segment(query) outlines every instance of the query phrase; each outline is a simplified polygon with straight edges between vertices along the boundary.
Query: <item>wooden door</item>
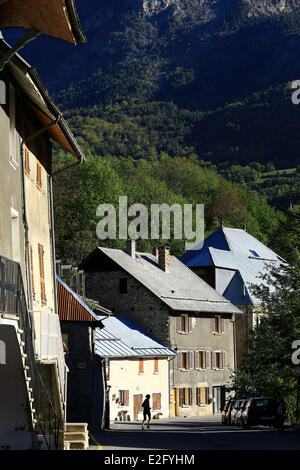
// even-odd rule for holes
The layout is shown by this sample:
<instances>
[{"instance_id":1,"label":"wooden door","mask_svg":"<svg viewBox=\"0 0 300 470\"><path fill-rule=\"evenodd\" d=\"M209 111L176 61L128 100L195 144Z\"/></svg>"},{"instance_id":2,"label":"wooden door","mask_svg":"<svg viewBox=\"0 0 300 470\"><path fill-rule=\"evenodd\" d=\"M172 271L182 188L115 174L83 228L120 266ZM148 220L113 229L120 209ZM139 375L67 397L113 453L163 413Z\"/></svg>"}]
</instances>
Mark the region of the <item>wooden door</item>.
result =
<instances>
[{"instance_id":1,"label":"wooden door","mask_svg":"<svg viewBox=\"0 0 300 470\"><path fill-rule=\"evenodd\" d=\"M138 394L133 396L134 406L134 420L137 421L138 419L138 411L139 413L142 409L143 396L142 394Z\"/></svg>"},{"instance_id":2,"label":"wooden door","mask_svg":"<svg viewBox=\"0 0 300 470\"><path fill-rule=\"evenodd\" d=\"M172 391L172 415L175 416L179 416L179 392L178 388L173 388Z\"/></svg>"}]
</instances>

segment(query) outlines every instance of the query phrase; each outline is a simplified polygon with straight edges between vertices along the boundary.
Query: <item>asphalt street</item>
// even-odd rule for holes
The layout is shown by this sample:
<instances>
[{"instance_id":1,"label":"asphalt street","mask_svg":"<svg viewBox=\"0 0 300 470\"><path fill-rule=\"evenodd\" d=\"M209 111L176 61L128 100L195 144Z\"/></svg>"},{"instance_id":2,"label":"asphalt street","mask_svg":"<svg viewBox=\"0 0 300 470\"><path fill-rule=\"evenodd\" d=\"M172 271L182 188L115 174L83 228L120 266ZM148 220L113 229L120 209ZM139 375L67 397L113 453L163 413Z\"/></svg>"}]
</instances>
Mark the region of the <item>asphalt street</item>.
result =
<instances>
[{"instance_id":1,"label":"asphalt street","mask_svg":"<svg viewBox=\"0 0 300 470\"><path fill-rule=\"evenodd\" d=\"M89 450L170 450L300 450L300 434L296 434L290 429L282 431L264 427L256 427L249 430L244 430L235 426L223 426L219 416L215 417L165 419L152 421L150 429L141 430L141 424L136 422L120 422L111 424L111 429L91 436L91 444Z\"/></svg>"}]
</instances>

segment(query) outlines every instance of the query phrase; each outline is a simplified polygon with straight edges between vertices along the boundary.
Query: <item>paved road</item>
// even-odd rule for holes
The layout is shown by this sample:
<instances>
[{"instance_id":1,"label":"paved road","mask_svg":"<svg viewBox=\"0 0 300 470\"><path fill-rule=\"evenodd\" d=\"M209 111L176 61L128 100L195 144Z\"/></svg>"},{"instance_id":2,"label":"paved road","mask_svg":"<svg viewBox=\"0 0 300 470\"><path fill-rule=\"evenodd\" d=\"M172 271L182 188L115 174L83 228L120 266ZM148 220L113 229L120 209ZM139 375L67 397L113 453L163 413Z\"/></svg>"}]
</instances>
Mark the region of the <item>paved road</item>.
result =
<instances>
[{"instance_id":1,"label":"paved road","mask_svg":"<svg viewBox=\"0 0 300 470\"><path fill-rule=\"evenodd\" d=\"M101 447L91 440L90 450L214 450L300 450L300 435L289 430L279 431L269 428L258 427L250 430L243 430L234 426L223 426L219 417L207 417L205 418L184 418L156 420L151 423L151 429L142 431L141 425L135 422L125 423L115 423L111 425L111 430L92 435Z\"/></svg>"}]
</instances>

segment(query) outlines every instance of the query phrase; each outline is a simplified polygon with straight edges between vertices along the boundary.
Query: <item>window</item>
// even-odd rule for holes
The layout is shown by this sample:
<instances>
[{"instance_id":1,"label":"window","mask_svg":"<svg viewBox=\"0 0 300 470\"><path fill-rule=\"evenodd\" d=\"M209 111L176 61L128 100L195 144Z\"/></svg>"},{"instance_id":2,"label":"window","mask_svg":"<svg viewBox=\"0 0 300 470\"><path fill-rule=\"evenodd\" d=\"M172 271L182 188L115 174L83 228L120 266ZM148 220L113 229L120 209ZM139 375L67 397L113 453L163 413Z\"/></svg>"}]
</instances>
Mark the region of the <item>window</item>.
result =
<instances>
[{"instance_id":1,"label":"window","mask_svg":"<svg viewBox=\"0 0 300 470\"><path fill-rule=\"evenodd\" d=\"M161 408L161 393L153 393L152 396L152 406L153 410L160 410Z\"/></svg>"},{"instance_id":2,"label":"window","mask_svg":"<svg viewBox=\"0 0 300 470\"><path fill-rule=\"evenodd\" d=\"M223 334L225 330L225 319L223 318L219 315L215 315L215 316L211 318L211 332L214 334Z\"/></svg>"},{"instance_id":3,"label":"window","mask_svg":"<svg viewBox=\"0 0 300 470\"><path fill-rule=\"evenodd\" d=\"M187 334L192 332L192 317L186 314L184 314L177 317L177 332L180 333L185 333Z\"/></svg>"},{"instance_id":4,"label":"window","mask_svg":"<svg viewBox=\"0 0 300 470\"><path fill-rule=\"evenodd\" d=\"M41 164L37 161L37 165L36 182L37 187L41 192L42 188L42 168Z\"/></svg>"},{"instance_id":5,"label":"window","mask_svg":"<svg viewBox=\"0 0 300 470\"><path fill-rule=\"evenodd\" d=\"M155 358L154 361L154 373L157 373L155 374L159 373L159 362L157 358Z\"/></svg>"},{"instance_id":6,"label":"window","mask_svg":"<svg viewBox=\"0 0 300 470\"><path fill-rule=\"evenodd\" d=\"M191 406L192 404L192 388L179 388L179 405L180 407L187 406Z\"/></svg>"},{"instance_id":7,"label":"window","mask_svg":"<svg viewBox=\"0 0 300 470\"><path fill-rule=\"evenodd\" d=\"M40 278L41 298L41 302L43 306L45 306L47 301L46 298L45 282L44 263L44 250L42 245L38 243L39 268L40 272Z\"/></svg>"},{"instance_id":8,"label":"window","mask_svg":"<svg viewBox=\"0 0 300 470\"><path fill-rule=\"evenodd\" d=\"M34 279L33 262L33 251L31 243L30 245L30 264L31 276L31 280L32 294L33 300L35 300L35 296Z\"/></svg>"},{"instance_id":9,"label":"window","mask_svg":"<svg viewBox=\"0 0 300 470\"><path fill-rule=\"evenodd\" d=\"M209 367L209 352L204 350L200 350L202 351L196 351L195 354L195 369L200 370L208 369Z\"/></svg>"},{"instance_id":10,"label":"window","mask_svg":"<svg viewBox=\"0 0 300 470\"><path fill-rule=\"evenodd\" d=\"M212 352L212 368L216 370L224 369L225 367L225 352L223 351L216 351Z\"/></svg>"},{"instance_id":11,"label":"window","mask_svg":"<svg viewBox=\"0 0 300 470\"><path fill-rule=\"evenodd\" d=\"M26 145L25 148L25 172L26 176L30 177L30 157L29 150Z\"/></svg>"},{"instance_id":12,"label":"window","mask_svg":"<svg viewBox=\"0 0 300 470\"><path fill-rule=\"evenodd\" d=\"M178 352L177 357L177 361L178 369L181 370L190 370L194 368L194 353L191 351L187 352L185 351L183 352Z\"/></svg>"},{"instance_id":13,"label":"window","mask_svg":"<svg viewBox=\"0 0 300 470\"><path fill-rule=\"evenodd\" d=\"M119 404L122 406L129 406L129 390L119 390Z\"/></svg>"},{"instance_id":14,"label":"window","mask_svg":"<svg viewBox=\"0 0 300 470\"><path fill-rule=\"evenodd\" d=\"M144 373L144 361L143 359L139 359L139 374Z\"/></svg>"},{"instance_id":15,"label":"window","mask_svg":"<svg viewBox=\"0 0 300 470\"><path fill-rule=\"evenodd\" d=\"M209 403L209 388L207 387L197 387L196 390L196 402L197 406L204 405Z\"/></svg>"},{"instance_id":16,"label":"window","mask_svg":"<svg viewBox=\"0 0 300 470\"><path fill-rule=\"evenodd\" d=\"M121 279L119 279L119 292L122 293L126 293L128 292L127 287L127 279L125 278Z\"/></svg>"}]
</instances>

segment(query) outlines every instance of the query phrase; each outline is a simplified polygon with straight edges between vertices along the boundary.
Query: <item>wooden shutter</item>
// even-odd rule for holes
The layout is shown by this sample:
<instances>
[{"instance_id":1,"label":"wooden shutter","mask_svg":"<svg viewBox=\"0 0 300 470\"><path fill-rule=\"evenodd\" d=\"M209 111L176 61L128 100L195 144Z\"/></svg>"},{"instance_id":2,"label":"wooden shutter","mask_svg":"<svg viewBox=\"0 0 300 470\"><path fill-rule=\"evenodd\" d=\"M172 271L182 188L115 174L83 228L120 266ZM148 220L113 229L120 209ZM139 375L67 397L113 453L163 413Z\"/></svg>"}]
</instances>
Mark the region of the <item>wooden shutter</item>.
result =
<instances>
[{"instance_id":1,"label":"wooden shutter","mask_svg":"<svg viewBox=\"0 0 300 470\"><path fill-rule=\"evenodd\" d=\"M35 300L35 296L34 281L33 263L33 251L31 243L30 246L30 266L31 274L32 292L33 300Z\"/></svg>"},{"instance_id":2,"label":"wooden shutter","mask_svg":"<svg viewBox=\"0 0 300 470\"><path fill-rule=\"evenodd\" d=\"M205 388L206 387L201 387L200 398L200 402L201 404L205 404L206 395Z\"/></svg>"},{"instance_id":3,"label":"wooden shutter","mask_svg":"<svg viewBox=\"0 0 300 470\"><path fill-rule=\"evenodd\" d=\"M176 330L177 332L181 332L181 316L177 316L176 319Z\"/></svg>"},{"instance_id":4,"label":"wooden shutter","mask_svg":"<svg viewBox=\"0 0 300 470\"><path fill-rule=\"evenodd\" d=\"M45 283L44 264L44 250L42 245L38 244L39 267L40 273L40 277L41 297L41 302L43 306L46 305L47 301L46 296Z\"/></svg>"},{"instance_id":5,"label":"wooden shutter","mask_svg":"<svg viewBox=\"0 0 300 470\"><path fill-rule=\"evenodd\" d=\"M188 388L188 405L192 405L192 388Z\"/></svg>"},{"instance_id":6,"label":"wooden shutter","mask_svg":"<svg viewBox=\"0 0 300 470\"><path fill-rule=\"evenodd\" d=\"M124 406L129 406L129 390L124 390Z\"/></svg>"},{"instance_id":7,"label":"wooden shutter","mask_svg":"<svg viewBox=\"0 0 300 470\"><path fill-rule=\"evenodd\" d=\"M182 354L183 353L179 352L177 354L177 363L178 369L182 369Z\"/></svg>"},{"instance_id":8,"label":"wooden shutter","mask_svg":"<svg viewBox=\"0 0 300 470\"><path fill-rule=\"evenodd\" d=\"M153 404L153 408L154 410L158 410L161 409L161 394L159 393L153 393L152 398Z\"/></svg>"},{"instance_id":9,"label":"wooden shutter","mask_svg":"<svg viewBox=\"0 0 300 470\"><path fill-rule=\"evenodd\" d=\"M193 329L192 325L193 319L193 318L194 317L190 316L188 318L188 332L191 333Z\"/></svg>"},{"instance_id":10,"label":"wooden shutter","mask_svg":"<svg viewBox=\"0 0 300 470\"><path fill-rule=\"evenodd\" d=\"M212 352L212 357L211 355L212 359L212 369L215 369L216 367L216 353L214 352Z\"/></svg>"},{"instance_id":11,"label":"wooden shutter","mask_svg":"<svg viewBox=\"0 0 300 470\"><path fill-rule=\"evenodd\" d=\"M37 187L41 192L42 186L42 169L41 165L37 160L37 168L36 183Z\"/></svg>"},{"instance_id":12,"label":"wooden shutter","mask_svg":"<svg viewBox=\"0 0 300 470\"><path fill-rule=\"evenodd\" d=\"M208 404L209 400L209 387L206 387L205 390L205 403Z\"/></svg>"},{"instance_id":13,"label":"wooden shutter","mask_svg":"<svg viewBox=\"0 0 300 470\"><path fill-rule=\"evenodd\" d=\"M139 359L139 373L143 373L144 371L144 361L143 359Z\"/></svg>"},{"instance_id":14,"label":"wooden shutter","mask_svg":"<svg viewBox=\"0 0 300 470\"><path fill-rule=\"evenodd\" d=\"M194 369L194 353L193 351L189 351L188 355L189 357L189 361L188 368L190 369Z\"/></svg>"},{"instance_id":15,"label":"wooden shutter","mask_svg":"<svg viewBox=\"0 0 300 470\"><path fill-rule=\"evenodd\" d=\"M183 406L184 402L184 388L179 388L179 406Z\"/></svg>"},{"instance_id":16,"label":"wooden shutter","mask_svg":"<svg viewBox=\"0 0 300 470\"><path fill-rule=\"evenodd\" d=\"M209 351L205 351L206 363L206 369L209 369L210 367L210 355Z\"/></svg>"},{"instance_id":17,"label":"wooden shutter","mask_svg":"<svg viewBox=\"0 0 300 470\"><path fill-rule=\"evenodd\" d=\"M221 329L222 335L225 331L225 319L223 318L221 318Z\"/></svg>"},{"instance_id":18,"label":"wooden shutter","mask_svg":"<svg viewBox=\"0 0 300 470\"><path fill-rule=\"evenodd\" d=\"M224 369L225 367L225 352L224 350L221 354L222 360L221 368Z\"/></svg>"},{"instance_id":19,"label":"wooden shutter","mask_svg":"<svg viewBox=\"0 0 300 470\"><path fill-rule=\"evenodd\" d=\"M215 317L212 317L211 320L211 333L215 333Z\"/></svg>"},{"instance_id":20,"label":"wooden shutter","mask_svg":"<svg viewBox=\"0 0 300 470\"><path fill-rule=\"evenodd\" d=\"M195 351L195 369L199 369L200 366L199 361L199 351Z\"/></svg>"},{"instance_id":21,"label":"wooden shutter","mask_svg":"<svg viewBox=\"0 0 300 470\"><path fill-rule=\"evenodd\" d=\"M25 173L29 178L30 174L30 159L29 150L25 145Z\"/></svg>"},{"instance_id":22,"label":"wooden shutter","mask_svg":"<svg viewBox=\"0 0 300 470\"><path fill-rule=\"evenodd\" d=\"M198 387L196 387L196 405L200 405L200 388Z\"/></svg>"},{"instance_id":23,"label":"wooden shutter","mask_svg":"<svg viewBox=\"0 0 300 470\"><path fill-rule=\"evenodd\" d=\"M158 373L159 371L159 363L157 358L155 358L154 361L154 373Z\"/></svg>"}]
</instances>

